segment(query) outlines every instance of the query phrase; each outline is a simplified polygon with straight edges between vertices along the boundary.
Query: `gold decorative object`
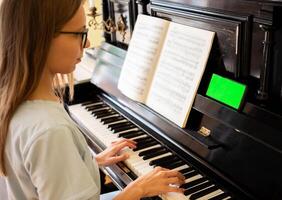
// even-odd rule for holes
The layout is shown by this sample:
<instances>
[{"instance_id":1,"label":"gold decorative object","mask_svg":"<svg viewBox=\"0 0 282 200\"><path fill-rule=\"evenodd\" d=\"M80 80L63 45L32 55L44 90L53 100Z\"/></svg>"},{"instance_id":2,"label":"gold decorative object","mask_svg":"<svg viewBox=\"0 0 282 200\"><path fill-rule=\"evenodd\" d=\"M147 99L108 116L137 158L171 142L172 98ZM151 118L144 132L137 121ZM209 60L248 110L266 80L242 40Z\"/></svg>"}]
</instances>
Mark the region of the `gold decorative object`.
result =
<instances>
[{"instance_id":1,"label":"gold decorative object","mask_svg":"<svg viewBox=\"0 0 282 200\"><path fill-rule=\"evenodd\" d=\"M126 33L126 29L127 29L124 17L123 17L121 13L120 16L117 22L117 29L120 33L122 36L122 42L124 42Z\"/></svg>"},{"instance_id":2,"label":"gold decorative object","mask_svg":"<svg viewBox=\"0 0 282 200\"><path fill-rule=\"evenodd\" d=\"M108 33L112 33L116 32L116 26L114 20L109 17L105 23L104 21L102 22L104 25L104 31Z\"/></svg>"},{"instance_id":3,"label":"gold decorative object","mask_svg":"<svg viewBox=\"0 0 282 200\"><path fill-rule=\"evenodd\" d=\"M209 129L203 126L202 126L198 132L200 134L205 137L206 137L210 136L211 132Z\"/></svg>"},{"instance_id":4,"label":"gold decorative object","mask_svg":"<svg viewBox=\"0 0 282 200\"><path fill-rule=\"evenodd\" d=\"M95 29L93 30L102 29L107 33L113 33L117 31L122 35L122 42L124 42L127 28L125 20L121 13L118 19L117 24L115 24L114 20L110 17L105 21L98 22L97 19L97 17L101 15L97 13L97 8L95 7L93 7L89 9L90 11L89 15L88 13L87 15L93 18L88 22L89 27L93 27Z\"/></svg>"}]
</instances>

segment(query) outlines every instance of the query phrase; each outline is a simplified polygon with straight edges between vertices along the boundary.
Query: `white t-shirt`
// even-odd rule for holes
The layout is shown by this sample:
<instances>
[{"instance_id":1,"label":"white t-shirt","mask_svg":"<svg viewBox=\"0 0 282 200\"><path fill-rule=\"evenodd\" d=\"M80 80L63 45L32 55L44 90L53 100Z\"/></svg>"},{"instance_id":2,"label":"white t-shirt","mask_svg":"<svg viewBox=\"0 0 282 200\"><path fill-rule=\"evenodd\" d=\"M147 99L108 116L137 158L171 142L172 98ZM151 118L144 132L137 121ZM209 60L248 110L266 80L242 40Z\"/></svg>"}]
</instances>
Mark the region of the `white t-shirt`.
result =
<instances>
[{"instance_id":1,"label":"white t-shirt","mask_svg":"<svg viewBox=\"0 0 282 200\"><path fill-rule=\"evenodd\" d=\"M57 102L38 100L33 101L26 101L18 108L11 121L5 149L6 166L8 175L6 179L9 199L22 200L40 199L41 200L84 200L88 199L99 200L100 188L99 167L91 155L84 137L64 109L63 105Z\"/></svg>"}]
</instances>

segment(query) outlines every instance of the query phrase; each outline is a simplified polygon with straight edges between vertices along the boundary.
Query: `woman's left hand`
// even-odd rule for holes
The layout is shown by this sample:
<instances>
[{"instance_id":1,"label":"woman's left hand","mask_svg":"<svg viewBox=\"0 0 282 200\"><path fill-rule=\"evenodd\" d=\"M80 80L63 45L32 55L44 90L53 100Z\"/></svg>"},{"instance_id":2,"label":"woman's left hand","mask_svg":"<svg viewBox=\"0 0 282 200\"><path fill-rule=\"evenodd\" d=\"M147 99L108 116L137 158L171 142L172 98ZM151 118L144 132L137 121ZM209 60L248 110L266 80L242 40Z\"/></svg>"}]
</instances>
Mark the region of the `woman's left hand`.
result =
<instances>
[{"instance_id":1,"label":"woman's left hand","mask_svg":"<svg viewBox=\"0 0 282 200\"><path fill-rule=\"evenodd\" d=\"M96 160L99 166L106 166L114 164L121 161L126 160L129 156L130 155L124 154L119 154L122 149L126 147L132 148L136 148L136 142L132 140L128 139L121 139L121 140L114 142L107 148L102 152L96 155Z\"/></svg>"}]
</instances>

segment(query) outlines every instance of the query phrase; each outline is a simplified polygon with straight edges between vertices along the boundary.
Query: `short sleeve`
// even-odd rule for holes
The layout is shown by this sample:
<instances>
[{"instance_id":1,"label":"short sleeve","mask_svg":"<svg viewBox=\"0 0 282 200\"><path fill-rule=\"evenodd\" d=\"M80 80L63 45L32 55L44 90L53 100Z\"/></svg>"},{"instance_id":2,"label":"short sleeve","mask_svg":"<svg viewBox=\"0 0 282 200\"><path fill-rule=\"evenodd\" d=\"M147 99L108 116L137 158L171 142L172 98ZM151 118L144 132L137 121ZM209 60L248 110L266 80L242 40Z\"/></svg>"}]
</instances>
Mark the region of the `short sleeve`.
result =
<instances>
[{"instance_id":1,"label":"short sleeve","mask_svg":"<svg viewBox=\"0 0 282 200\"><path fill-rule=\"evenodd\" d=\"M49 199L64 200L80 200L91 199L96 194L100 192L83 160L73 139L71 130L68 127L62 126L50 129L42 134L34 140L23 156L25 167L28 172L33 183L41 200Z\"/></svg>"}]
</instances>

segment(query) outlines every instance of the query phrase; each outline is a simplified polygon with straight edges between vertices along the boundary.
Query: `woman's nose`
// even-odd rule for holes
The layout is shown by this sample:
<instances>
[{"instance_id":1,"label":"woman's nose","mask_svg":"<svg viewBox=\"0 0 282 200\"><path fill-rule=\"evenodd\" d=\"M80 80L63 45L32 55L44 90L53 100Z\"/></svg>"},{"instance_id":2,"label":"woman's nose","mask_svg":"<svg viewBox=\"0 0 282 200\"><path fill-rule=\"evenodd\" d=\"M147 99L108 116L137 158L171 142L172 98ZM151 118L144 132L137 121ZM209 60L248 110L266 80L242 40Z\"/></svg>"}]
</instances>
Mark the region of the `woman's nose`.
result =
<instances>
[{"instance_id":1,"label":"woman's nose","mask_svg":"<svg viewBox=\"0 0 282 200\"><path fill-rule=\"evenodd\" d=\"M90 46L90 42L89 39L87 39L86 44L84 48L88 48Z\"/></svg>"}]
</instances>

